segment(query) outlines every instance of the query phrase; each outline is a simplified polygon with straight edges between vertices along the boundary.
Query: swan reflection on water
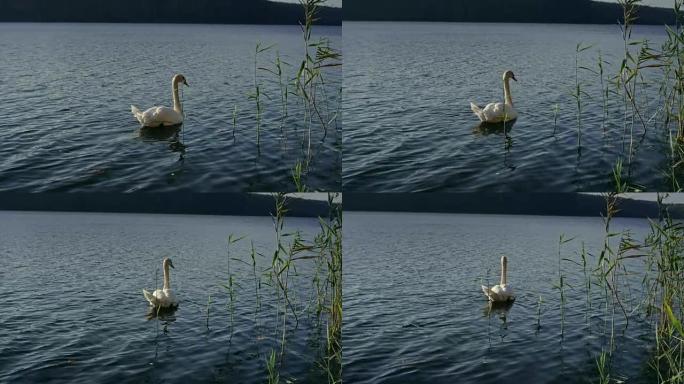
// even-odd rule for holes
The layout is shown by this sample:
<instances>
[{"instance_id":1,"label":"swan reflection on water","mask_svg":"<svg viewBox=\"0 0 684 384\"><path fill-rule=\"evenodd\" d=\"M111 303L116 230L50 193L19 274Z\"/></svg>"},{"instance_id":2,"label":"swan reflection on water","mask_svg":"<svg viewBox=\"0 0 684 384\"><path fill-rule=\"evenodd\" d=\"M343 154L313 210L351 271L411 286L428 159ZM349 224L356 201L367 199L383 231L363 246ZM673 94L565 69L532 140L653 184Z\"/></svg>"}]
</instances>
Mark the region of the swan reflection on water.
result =
<instances>
[{"instance_id":1,"label":"swan reflection on water","mask_svg":"<svg viewBox=\"0 0 684 384\"><path fill-rule=\"evenodd\" d=\"M140 128L139 132L139 136L143 141L150 142L168 142L168 147L171 152L180 153L182 159L185 153L186 145L182 143L181 135L183 124L178 124L178 125L159 127L154 128L144 127Z\"/></svg>"},{"instance_id":2,"label":"swan reflection on water","mask_svg":"<svg viewBox=\"0 0 684 384\"><path fill-rule=\"evenodd\" d=\"M171 307L167 308L157 307L148 307L146 318L148 321L152 320L157 319L163 323L164 328L171 323L176 321L176 317L175 314L179 307Z\"/></svg>"},{"instance_id":3,"label":"swan reflection on water","mask_svg":"<svg viewBox=\"0 0 684 384\"><path fill-rule=\"evenodd\" d=\"M483 312L485 317L489 317L496 316L501 319L505 324L507 316L514 304L514 301L510 301L508 302L488 302L486 306L484 307Z\"/></svg>"},{"instance_id":4,"label":"swan reflection on water","mask_svg":"<svg viewBox=\"0 0 684 384\"><path fill-rule=\"evenodd\" d=\"M486 136L491 135L502 135L500 134L508 135L517 121L518 119L499 123L492 123L482 122L473 128L473 133L476 135Z\"/></svg>"},{"instance_id":5,"label":"swan reflection on water","mask_svg":"<svg viewBox=\"0 0 684 384\"><path fill-rule=\"evenodd\" d=\"M182 124L177 124L177 125L158 127L153 128L147 127L141 127L139 131L140 133L140 137L146 141L164 141L174 139L178 139L181 130Z\"/></svg>"},{"instance_id":6,"label":"swan reflection on water","mask_svg":"<svg viewBox=\"0 0 684 384\"><path fill-rule=\"evenodd\" d=\"M510 311L514 304L514 301L510 301L508 302L490 302L484 307L483 312L486 318L490 319L494 316L498 317L501 321L500 330L501 334L500 335L502 339L506 336L508 328L507 317Z\"/></svg>"}]
</instances>

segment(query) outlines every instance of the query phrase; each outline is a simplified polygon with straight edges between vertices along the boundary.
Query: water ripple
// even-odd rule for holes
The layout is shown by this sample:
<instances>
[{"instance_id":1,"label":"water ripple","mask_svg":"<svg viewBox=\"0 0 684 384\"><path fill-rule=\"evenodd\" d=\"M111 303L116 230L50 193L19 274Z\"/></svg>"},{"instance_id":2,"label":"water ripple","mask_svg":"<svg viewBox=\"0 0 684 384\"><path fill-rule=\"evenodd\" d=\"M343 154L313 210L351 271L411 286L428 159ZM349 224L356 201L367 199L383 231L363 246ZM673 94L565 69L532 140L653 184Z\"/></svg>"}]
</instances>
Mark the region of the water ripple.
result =
<instances>
[{"instance_id":1,"label":"water ripple","mask_svg":"<svg viewBox=\"0 0 684 384\"><path fill-rule=\"evenodd\" d=\"M303 161L307 155L301 144L307 141L301 103L291 97L288 104L290 114L283 120L277 86L267 75L262 76L263 110L260 145L256 145L255 103L246 96L253 91L254 48L258 42L275 44L283 60L295 63L301 55L301 37L297 26L140 25L97 24L0 24L1 67L5 68L3 88L4 100L0 108L0 190L51 191L163 191L188 190L198 192L281 191L294 190L290 172L297 161ZM191 86L182 93L187 120L179 136L142 138L137 123L130 113L130 104L145 108L159 103L170 105L169 84L172 73L185 73ZM340 122L330 126L326 136L321 126L313 121L312 144L319 167L312 167L305 182L310 189L340 190ZM341 68L325 71L327 101L336 106L342 79ZM340 27L323 27L318 30L329 37L334 45L340 41ZM260 66L265 66L275 57L275 51L263 53ZM233 141L233 113L235 106L239 112ZM182 155L180 142L186 146Z\"/></svg>"},{"instance_id":2,"label":"water ripple","mask_svg":"<svg viewBox=\"0 0 684 384\"><path fill-rule=\"evenodd\" d=\"M345 227L344 345L344 381L358 383L516 383L523 382L560 383L573 376L579 382L596 382L596 358L606 344L602 310L594 311L591 323L587 321L582 271L569 263L565 267L566 282L575 288L566 290L564 337L560 333L560 298L553 285L557 280L559 234L581 238L589 252L602 245L602 222L601 218L519 217L513 216L367 213L352 212L347 215ZM649 346L653 341L651 325L635 317L630 321L628 331L616 338L620 352L613 355L613 370L629 377L629 382L648 383L652 378L642 368L651 352ZM480 284L490 284L498 279L499 256L509 255L509 280L516 290L518 298L510 308L489 308L479 288ZM646 220L614 220L612 230L630 228L635 239L643 236L647 227ZM562 256L573 258L580 244L568 243ZM537 329L538 297L543 296L541 329ZM637 295L640 281L633 285L632 293ZM624 322L618 319L615 329L622 329Z\"/></svg>"},{"instance_id":3,"label":"water ripple","mask_svg":"<svg viewBox=\"0 0 684 384\"><path fill-rule=\"evenodd\" d=\"M343 100L345 120L343 167L344 190L361 192L482 191L604 191L613 189L612 170L618 158L623 158L631 182L653 190L666 190L672 187L662 171L669 170L667 162L668 142L662 128L650 126L643 139L636 147L634 159L628 167L629 140L623 140L622 100L611 100L608 105L610 124L605 124L598 78L587 71L579 71L584 90L593 96L584 99L582 116L581 153L577 149L576 103L571 94L575 80L575 47L578 42L595 44L593 50L585 52L580 65L595 67L599 48L604 59L614 63L606 73L614 73L623 49L619 29L615 26L595 26L522 24L416 23L374 23L351 22L343 24L346 73ZM469 107L470 100L481 104L502 99L500 73L513 68L519 81L512 84L513 99L521 115L509 133L511 141L507 144L502 130L481 130ZM640 27L635 30L635 38L649 38L656 43L664 38L662 27ZM658 105L658 88L646 86L639 93L654 95L645 107L650 117ZM553 117L555 104L559 106L557 120ZM641 135L642 127L635 127L635 137Z\"/></svg>"},{"instance_id":4,"label":"water ripple","mask_svg":"<svg viewBox=\"0 0 684 384\"><path fill-rule=\"evenodd\" d=\"M225 236L233 231L253 238L257 251L265 253L274 246L271 219L258 217L207 217L201 216L33 213L0 212L0 231L3 235L0 293L3 309L0 313L0 382L112 383L131 382L262 382L267 375L265 361L272 348L278 348L281 334L273 315L280 309L270 291L262 290L262 309L256 313L253 285L238 290L233 334L230 338L227 294L218 284L226 281L230 269L237 282L251 282L251 267L229 266ZM325 330L304 316L295 328L294 320L288 320L288 339L281 377L312 383L325 381L325 373L319 366L325 346ZM175 267L171 281L181 300L181 307L171 316L147 321L148 306L140 291L142 287L153 288L162 256L172 256ZM312 266L300 265L292 281L298 288L291 293L300 300L308 296ZM287 221L308 236L319 228L316 220L294 218ZM249 242L231 244L231 257L249 257ZM206 325L207 294L213 295L208 329Z\"/></svg>"}]
</instances>

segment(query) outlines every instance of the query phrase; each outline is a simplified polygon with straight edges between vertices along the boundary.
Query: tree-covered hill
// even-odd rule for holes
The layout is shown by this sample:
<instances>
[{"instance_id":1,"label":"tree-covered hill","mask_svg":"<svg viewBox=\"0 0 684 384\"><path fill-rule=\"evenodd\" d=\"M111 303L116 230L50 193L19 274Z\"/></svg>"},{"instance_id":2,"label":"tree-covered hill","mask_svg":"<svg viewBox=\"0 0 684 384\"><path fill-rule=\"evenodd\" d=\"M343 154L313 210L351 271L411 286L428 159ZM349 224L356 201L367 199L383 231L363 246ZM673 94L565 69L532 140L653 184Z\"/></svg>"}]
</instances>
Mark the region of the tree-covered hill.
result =
<instances>
[{"instance_id":1,"label":"tree-covered hill","mask_svg":"<svg viewBox=\"0 0 684 384\"><path fill-rule=\"evenodd\" d=\"M0 22L93 22L200 23L231 24L239 23L250 24L298 24L303 18L303 11L301 5L262 0L95 0L0 0ZM342 10L339 8L321 7L319 24L341 25Z\"/></svg>"},{"instance_id":2,"label":"tree-covered hill","mask_svg":"<svg viewBox=\"0 0 684 384\"><path fill-rule=\"evenodd\" d=\"M456 0L344 0L344 20L407 21L445 21L468 22L504 22L539 23L593 23L598 24L615 23L622 18L622 8L616 3L610 3L587 0ZM648 24L668 24L674 22L674 10L652 7L640 7L637 23Z\"/></svg>"}]
</instances>

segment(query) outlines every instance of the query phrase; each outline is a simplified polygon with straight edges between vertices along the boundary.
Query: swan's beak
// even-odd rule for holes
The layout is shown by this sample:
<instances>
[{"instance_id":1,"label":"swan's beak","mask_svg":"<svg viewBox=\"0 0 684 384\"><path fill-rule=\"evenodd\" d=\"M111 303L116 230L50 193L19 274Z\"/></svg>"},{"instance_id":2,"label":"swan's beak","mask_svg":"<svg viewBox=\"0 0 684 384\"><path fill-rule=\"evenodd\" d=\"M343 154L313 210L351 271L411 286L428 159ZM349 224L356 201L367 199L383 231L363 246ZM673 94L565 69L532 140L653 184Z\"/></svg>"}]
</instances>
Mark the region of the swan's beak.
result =
<instances>
[{"instance_id":1,"label":"swan's beak","mask_svg":"<svg viewBox=\"0 0 684 384\"><path fill-rule=\"evenodd\" d=\"M169 265L170 267L175 269L175 268L171 260L169 260Z\"/></svg>"},{"instance_id":2,"label":"swan's beak","mask_svg":"<svg viewBox=\"0 0 684 384\"><path fill-rule=\"evenodd\" d=\"M512 78L511 79L517 82L517 80L514 75L510 77Z\"/></svg>"},{"instance_id":3,"label":"swan's beak","mask_svg":"<svg viewBox=\"0 0 684 384\"><path fill-rule=\"evenodd\" d=\"M185 84L188 88L189 86L189 85L185 79L183 83L184 83L184 86Z\"/></svg>"}]
</instances>

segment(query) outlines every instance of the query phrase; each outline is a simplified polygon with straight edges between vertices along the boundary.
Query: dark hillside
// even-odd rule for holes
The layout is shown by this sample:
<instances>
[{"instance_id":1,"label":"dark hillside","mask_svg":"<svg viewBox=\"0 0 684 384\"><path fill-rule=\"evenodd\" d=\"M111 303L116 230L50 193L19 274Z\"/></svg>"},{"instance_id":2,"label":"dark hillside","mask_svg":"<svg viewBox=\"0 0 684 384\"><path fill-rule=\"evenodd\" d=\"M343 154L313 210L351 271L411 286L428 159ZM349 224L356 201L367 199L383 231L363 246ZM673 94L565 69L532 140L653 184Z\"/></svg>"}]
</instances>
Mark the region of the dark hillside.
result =
<instances>
[{"instance_id":1,"label":"dark hillside","mask_svg":"<svg viewBox=\"0 0 684 384\"><path fill-rule=\"evenodd\" d=\"M407 194L388 194L344 193L344 211L424 212L433 213L447 213L523 215L578 216L598 217L605 212L605 199L602 195L575 193L521 193L461 194L439 193ZM660 211L656 202L626 198L620 198L618 205L620 210L616 217L659 218ZM675 204L667 206L673 218L684 219L684 207Z\"/></svg>"},{"instance_id":2,"label":"dark hillside","mask_svg":"<svg viewBox=\"0 0 684 384\"><path fill-rule=\"evenodd\" d=\"M140 23L202 23L225 24L298 24L303 17L302 7L297 4L280 3L264 0L122 0L109 1L98 0L0 0L0 22L117 22ZM318 24L333 25L341 25L342 10L338 8L324 7L320 11Z\"/></svg>"},{"instance_id":3,"label":"dark hillside","mask_svg":"<svg viewBox=\"0 0 684 384\"><path fill-rule=\"evenodd\" d=\"M609 3L586 0L476 0L344 0L344 20L355 21L367 20L382 21L441 21L464 22L498 22L543 23L613 24L622 18L622 8L616 3ZM670 9L650 7L640 7L638 23L647 24L671 24L674 20L674 11Z\"/></svg>"}]
</instances>

